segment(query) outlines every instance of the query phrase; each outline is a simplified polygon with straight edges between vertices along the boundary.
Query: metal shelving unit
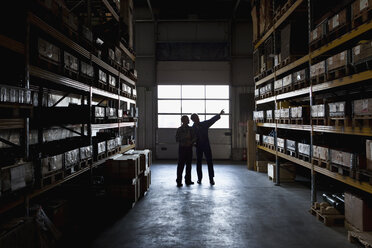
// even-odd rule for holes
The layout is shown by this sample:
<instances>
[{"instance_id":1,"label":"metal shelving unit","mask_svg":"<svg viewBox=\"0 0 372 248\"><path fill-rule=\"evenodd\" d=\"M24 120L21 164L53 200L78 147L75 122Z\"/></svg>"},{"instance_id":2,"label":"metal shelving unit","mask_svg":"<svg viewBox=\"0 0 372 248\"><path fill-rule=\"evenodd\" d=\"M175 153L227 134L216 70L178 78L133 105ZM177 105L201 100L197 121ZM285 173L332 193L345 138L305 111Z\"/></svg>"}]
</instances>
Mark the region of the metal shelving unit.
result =
<instances>
[{"instance_id":1,"label":"metal shelving unit","mask_svg":"<svg viewBox=\"0 0 372 248\"><path fill-rule=\"evenodd\" d=\"M324 133L354 136L368 137L372 137L372 130L357 128L334 126L309 125L286 124L275 123L256 123L256 130L261 128L272 129L274 132L275 149L276 147L276 137L279 130L289 130L305 132L309 135L310 145L310 162L306 162L302 160L263 146L257 146L258 149L269 153L275 155L277 165L280 163L279 159L284 159L307 168L311 170L311 196L311 202L316 201L316 173L319 173L366 192L372 193L372 186L366 182L360 182L356 180L317 166L312 163L312 152L313 136ZM332 90L338 90L342 87L350 87L354 85L368 83L372 78L372 70L358 72L336 79L317 84L310 84L310 86L256 100L256 108L265 109L266 104L272 104L269 106L278 106L278 103L282 101L299 99L303 102L307 102L310 107L314 104L313 101L315 94L323 94ZM279 69L274 68L272 73L259 80L255 83L256 87L280 78L283 74L287 74L295 69L299 67L303 68L306 66L309 70L314 60L322 56L327 56L334 51L344 46L350 48L350 44L358 38L372 31L372 20L367 20L369 21L355 28L312 51L309 45L309 53L306 55ZM297 0L287 11L267 32L253 47L256 49L263 45L266 39L278 29L296 10L305 1ZM310 10L313 1L309 0L306 2L308 14L308 19L309 33L312 23ZM279 166L277 166L277 172L279 172ZM277 185L281 182L278 179Z\"/></svg>"},{"instance_id":2,"label":"metal shelving unit","mask_svg":"<svg viewBox=\"0 0 372 248\"><path fill-rule=\"evenodd\" d=\"M136 97L120 92L122 82L130 85L132 89L136 87L136 77L123 67L115 68L96 56L88 49L76 40L62 31L61 27L56 27L41 18L30 9L22 14L26 23L27 29L26 36L23 41L18 41L3 34L0 35L0 48L16 53L25 58L24 66L25 72L24 88L38 93L38 106L28 105L24 107L41 113L44 94L52 92L57 92L63 95L53 107L46 107L51 109L70 94L81 96L81 106L87 108L88 123L72 124L73 123L57 126L79 135L83 144L92 145L92 132L108 131L120 134L122 128L136 128L136 120L122 121L118 119L114 122L93 124L92 109L94 101L99 101L98 105L104 104L108 107L116 106L119 111L124 106L131 106L136 105ZM117 91L100 88L93 84L93 77L90 82L66 76L35 64L29 60L34 47L30 47L30 37L37 36L39 32L78 55L80 64L80 57L89 62L91 66L100 67L112 74L116 78L117 86ZM0 207L0 214L22 204L28 208L29 200L70 180L96 168L113 156L100 160L71 174L38 189L28 188L14 195L1 196ZM47 124L41 127L37 127L38 137L38 144L33 146L33 152L40 148L39 154L33 154L29 157L30 118L16 118L0 119L0 130L20 129L23 136L21 146L26 151L21 161L30 161L39 160L43 153L42 148L46 144L43 140L43 129L56 128ZM111 14L114 20L120 21L119 15L107 0L103 0L98 2L105 6ZM121 48L134 64L135 56L121 41L117 41L117 47ZM125 152L136 147L133 145L125 145L120 148L121 152ZM84 2L87 6L86 13L93 15L91 8L91 0ZM92 27L92 18L84 14L90 24ZM1 103L0 108L15 106ZM53 140L53 142L68 142L63 140ZM2 142L12 144L11 142L1 139ZM15 85L3 82L10 87ZM77 7L83 2L76 2ZM75 131L76 128L80 128L80 132ZM117 25L118 33L120 25ZM21 109L24 105L18 105ZM32 127L35 128L35 122Z\"/></svg>"}]
</instances>

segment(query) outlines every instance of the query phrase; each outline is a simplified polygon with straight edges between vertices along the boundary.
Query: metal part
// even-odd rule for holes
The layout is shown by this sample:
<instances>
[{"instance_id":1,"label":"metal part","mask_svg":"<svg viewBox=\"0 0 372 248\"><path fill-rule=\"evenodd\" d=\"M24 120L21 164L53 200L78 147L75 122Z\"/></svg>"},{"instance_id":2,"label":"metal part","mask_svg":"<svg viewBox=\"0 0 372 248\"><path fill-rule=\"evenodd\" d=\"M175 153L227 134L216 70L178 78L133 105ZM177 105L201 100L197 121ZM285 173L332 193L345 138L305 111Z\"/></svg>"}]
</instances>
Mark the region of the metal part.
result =
<instances>
[{"instance_id":1,"label":"metal part","mask_svg":"<svg viewBox=\"0 0 372 248\"><path fill-rule=\"evenodd\" d=\"M22 146L13 143L0 137L0 142L2 142L10 146L15 147L20 147Z\"/></svg>"},{"instance_id":2,"label":"metal part","mask_svg":"<svg viewBox=\"0 0 372 248\"><path fill-rule=\"evenodd\" d=\"M77 134L81 136L86 136L83 131L82 133L80 132L78 132L72 129L62 125L59 125L60 127L69 131L73 133Z\"/></svg>"},{"instance_id":3,"label":"metal part","mask_svg":"<svg viewBox=\"0 0 372 248\"><path fill-rule=\"evenodd\" d=\"M52 107L55 107L69 95L71 93L67 93L59 99Z\"/></svg>"}]
</instances>

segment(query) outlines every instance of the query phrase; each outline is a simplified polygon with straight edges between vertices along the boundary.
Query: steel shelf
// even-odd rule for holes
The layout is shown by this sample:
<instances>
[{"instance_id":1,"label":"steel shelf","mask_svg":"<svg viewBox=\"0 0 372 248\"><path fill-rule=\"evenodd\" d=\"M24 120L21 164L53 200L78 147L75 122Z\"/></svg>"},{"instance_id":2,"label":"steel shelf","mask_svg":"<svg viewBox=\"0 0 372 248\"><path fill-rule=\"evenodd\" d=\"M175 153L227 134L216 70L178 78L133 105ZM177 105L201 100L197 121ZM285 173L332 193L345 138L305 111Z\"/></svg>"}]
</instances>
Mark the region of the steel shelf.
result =
<instances>
[{"instance_id":1,"label":"steel shelf","mask_svg":"<svg viewBox=\"0 0 372 248\"><path fill-rule=\"evenodd\" d=\"M275 28L276 29L295 11L298 6L300 6L303 1L304 0L297 0L285 13L285 14L281 16L281 17L265 34L254 46L255 50L256 49L274 32Z\"/></svg>"},{"instance_id":2,"label":"steel shelf","mask_svg":"<svg viewBox=\"0 0 372 248\"><path fill-rule=\"evenodd\" d=\"M276 127L280 129L288 129L293 130L306 131L310 132L311 130L311 125L305 125L289 124L271 123L257 123L256 125L260 127L276 128L274 127Z\"/></svg>"},{"instance_id":3,"label":"steel shelf","mask_svg":"<svg viewBox=\"0 0 372 248\"><path fill-rule=\"evenodd\" d=\"M370 22L363 24L349 32L334 40L330 42L316 50L310 53L312 59L319 56L334 48L335 48L353 39L358 36L371 30L372 28L372 21L371 20Z\"/></svg>"},{"instance_id":4,"label":"steel shelf","mask_svg":"<svg viewBox=\"0 0 372 248\"><path fill-rule=\"evenodd\" d=\"M313 168L312 167L311 163L302 160L291 156L280 152L276 152L276 151L263 146L258 145L257 148L258 148L265 151L275 155L277 154L280 157L292 162L300 165L309 169Z\"/></svg>"},{"instance_id":5,"label":"steel shelf","mask_svg":"<svg viewBox=\"0 0 372 248\"><path fill-rule=\"evenodd\" d=\"M17 129L23 129L25 126L25 121L26 120L17 118L18 119L0 119L0 130Z\"/></svg>"},{"instance_id":6,"label":"steel shelf","mask_svg":"<svg viewBox=\"0 0 372 248\"><path fill-rule=\"evenodd\" d=\"M8 37L3 35L0 35L0 46L1 46L13 51L14 52L24 55L25 51L25 47L23 43L19 42Z\"/></svg>"},{"instance_id":7,"label":"steel shelf","mask_svg":"<svg viewBox=\"0 0 372 248\"><path fill-rule=\"evenodd\" d=\"M102 1L107 8L115 19L115 20L119 22L119 16L107 0L102 0Z\"/></svg>"},{"instance_id":8,"label":"steel shelf","mask_svg":"<svg viewBox=\"0 0 372 248\"><path fill-rule=\"evenodd\" d=\"M274 72L276 77L282 74L299 66L309 61L310 56L308 54L299 59L284 67Z\"/></svg>"},{"instance_id":9,"label":"steel shelf","mask_svg":"<svg viewBox=\"0 0 372 248\"><path fill-rule=\"evenodd\" d=\"M135 126L135 122L119 122L121 123L116 123L100 124L92 124L92 129L98 130L103 129L121 128L124 127L133 127Z\"/></svg>"},{"instance_id":10,"label":"steel shelf","mask_svg":"<svg viewBox=\"0 0 372 248\"><path fill-rule=\"evenodd\" d=\"M326 169L327 168L323 168L316 166L314 166L314 170L319 173L327 176L334 179L354 187L369 193L372 193L372 185L367 182L361 182L352 178L345 176L343 176L335 172L332 172Z\"/></svg>"},{"instance_id":11,"label":"steel shelf","mask_svg":"<svg viewBox=\"0 0 372 248\"><path fill-rule=\"evenodd\" d=\"M134 62L136 58L136 56L127 49L122 42L119 42L119 45L122 50L124 50L125 54L126 53Z\"/></svg>"},{"instance_id":12,"label":"steel shelf","mask_svg":"<svg viewBox=\"0 0 372 248\"><path fill-rule=\"evenodd\" d=\"M260 85L272 79L274 79L275 75L273 72L272 74L271 74L260 80L256 82L256 86Z\"/></svg>"},{"instance_id":13,"label":"steel shelf","mask_svg":"<svg viewBox=\"0 0 372 248\"><path fill-rule=\"evenodd\" d=\"M23 195L14 200L13 198L10 202L0 204L0 213L3 213L24 203L27 199L31 199L60 185L86 172L92 169L91 168L95 168L104 163L109 159L117 155L114 155L99 161L95 162L91 167L87 167L78 171L73 174L68 176L62 180L56 182L40 189L37 189L30 193L25 195ZM119 152L123 153L127 151L135 148L135 145L126 145L121 147L121 151Z\"/></svg>"},{"instance_id":14,"label":"steel shelf","mask_svg":"<svg viewBox=\"0 0 372 248\"><path fill-rule=\"evenodd\" d=\"M357 128L359 129L353 129L352 127L348 128L341 127L335 126L326 126L314 125L313 127L313 131L316 132L334 133L337 134L353 135L364 136L372 136L372 129L363 129Z\"/></svg>"}]
</instances>

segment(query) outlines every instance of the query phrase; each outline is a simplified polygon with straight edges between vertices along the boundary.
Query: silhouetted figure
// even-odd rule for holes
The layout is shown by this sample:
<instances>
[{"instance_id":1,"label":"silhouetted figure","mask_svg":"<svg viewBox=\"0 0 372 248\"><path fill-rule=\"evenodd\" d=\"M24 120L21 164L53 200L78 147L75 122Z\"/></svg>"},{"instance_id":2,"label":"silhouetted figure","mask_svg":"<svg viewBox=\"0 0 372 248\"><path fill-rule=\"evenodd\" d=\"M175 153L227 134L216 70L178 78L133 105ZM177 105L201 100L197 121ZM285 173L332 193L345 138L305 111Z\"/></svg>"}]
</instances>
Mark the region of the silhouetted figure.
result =
<instances>
[{"instance_id":1,"label":"silhouetted figure","mask_svg":"<svg viewBox=\"0 0 372 248\"><path fill-rule=\"evenodd\" d=\"M189 126L189 120L188 116L182 116L181 119L182 125L177 130L176 136L176 140L179 144L178 164L177 169L177 178L176 180L178 188L182 186L182 174L186 163L185 182L187 186L195 183L191 181L191 175L192 153L192 148L193 144L196 140L196 137L193 128Z\"/></svg>"},{"instance_id":2,"label":"silhouetted figure","mask_svg":"<svg viewBox=\"0 0 372 248\"><path fill-rule=\"evenodd\" d=\"M213 125L216 121L220 119L220 115L224 113L223 109L219 114L206 121L200 122L198 114L192 114L191 117L192 121L194 122L193 127L197 139L196 142L197 166L198 184L201 184L202 178L203 177L202 172L202 164L203 152L207 162L210 182L211 186L215 184L214 179L214 172L211 149L209 141L208 133L209 127Z\"/></svg>"}]
</instances>

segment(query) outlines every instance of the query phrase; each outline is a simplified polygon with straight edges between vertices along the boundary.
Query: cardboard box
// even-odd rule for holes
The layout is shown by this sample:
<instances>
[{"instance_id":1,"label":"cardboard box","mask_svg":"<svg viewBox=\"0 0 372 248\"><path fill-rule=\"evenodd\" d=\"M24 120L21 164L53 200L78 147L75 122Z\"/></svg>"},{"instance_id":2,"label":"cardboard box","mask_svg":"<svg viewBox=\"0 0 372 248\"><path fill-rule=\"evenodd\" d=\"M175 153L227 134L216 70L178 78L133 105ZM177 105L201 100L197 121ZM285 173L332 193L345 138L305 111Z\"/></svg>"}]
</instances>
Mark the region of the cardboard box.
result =
<instances>
[{"instance_id":1,"label":"cardboard box","mask_svg":"<svg viewBox=\"0 0 372 248\"><path fill-rule=\"evenodd\" d=\"M291 140L287 139L286 140L286 149L291 151L296 152L296 141Z\"/></svg>"},{"instance_id":2,"label":"cardboard box","mask_svg":"<svg viewBox=\"0 0 372 248\"><path fill-rule=\"evenodd\" d=\"M138 154L135 154L131 155L124 155L108 160L107 165L105 168L106 172L106 177L112 179L117 179L130 181L134 179L135 178L137 178L140 173L140 155Z\"/></svg>"},{"instance_id":3,"label":"cardboard box","mask_svg":"<svg viewBox=\"0 0 372 248\"><path fill-rule=\"evenodd\" d=\"M310 69L310 78L313 78L317 76L321 76L321 75L325 74L326 62L327 61L322 61L318 63L311 66Z\"/></svg>"},{"instance_id":4,"label":"cardboard box","mask_svg":"<svg viewBox=\"0 0 372 248\"><path fill-rule=\"evenodd\" d=\"M346 116L346 103L344 100L343 102L329 103L328 104L329 116L332 117L342 117Z\"/></svg>"},{"instance_id":5,"label":"cardboard box","mask_svg":"<svg viewBox=\"0 0 372 248\"><path fill-rule=\"evenodd\" d=\"M280 111L280 118L285 119L289 119L290 115L290 109L288 108L282 108Z\"/></svg>"},{"instance_id":6,"label":"cardboard box","mask_svg":"<svg viewBox=\"0 0 372 248\"><path fill-rule=\"evenodd\" d=\"M88 146L84 147L81 147L80 150L80 158L81 160L88 159L92 158L93 154L93 150L92 146Z\"/></svg>"},{"instance_id":7,"label":"cardboard box","mask_svg":"<svg viewBox=\"0 0 372 248\"><path fill-rule=\"evenodd\" d=\"M372 0L357 0L352 3L352 18L358 17L360 14L371 9L372 4Z\"/></svg>"},{"instance_id":8,"label":"cardboard box","mask_svg":"<svg viewBox=\"0 0 372 248\"><path fill-rule=\"evenodd\" d=\"M311 108L311 116L317 118L324 118L326 117L325 104L322 104L318 105L313 105Z\"/></svg>"},{"instance_id":9,"label":"cardboard box","mask_svg":"<svg viewBox=\"0 0 372 248\"><path fill-rule=\"evenodd\" d=\"M38 38L38 51L40 58L41 58L52 61L52 62L59 63L61 59L60 58L60 49L56 46L40 38Z\"/></svg>"},{"instance_id":10,"label":"cardboard box","mask_svg":"<svg viewBox=\"0 0 372 248\"><path fill-rule=\"evenodd\" d=\"M273 110L266 110L266 119L273 119Z\"/></svg>"},{"instance_id":11,"label":"cardboard box","mask_svg":"<svg viewBox=\"0 0 372 248\"><path fill-rule=\"evenodd\" d=\"M292 76L292 82L295 83L305 81L309 80L308 79L308 69L304 69L293 73Z\"/></svg>"},{"instance_id":12,"label":"cardboard box","mask_svg":"<svg viewBox=\"0 0 372 248\"><path fill-rule=\"evenodd\" d=\"M138 199L140 195L140 181L137 179L135 179L133 184L110 184L106 187L106 191L109 196L111 197L120 198L127 201L131 203L137 202Z\"/></svg>"},{"instance_id":13,"label":"cardboard box","mask_svg":"<svg viewBox=\"0 0 372 248\"><path fill-rule=\"evenodd\" d=\"M290 110L290 117L293 118L298 118L298 108L296 107L291 107Z\"/></svg>"},{"instance_id":14,"label":"cardboard box","mask_svg":"<svg viewBox=\"0 0 372 248\"><path fill-rule=\"evenodd\" d=\"M298 144L298 150L299 154L304 154L302 155L310 156L310 146L309 144L299 143Z\"/></svg>"},{"instance_id":15,"label":"cardboard box","mask_svg":"<svg viewBox=\"0 0 372 248\"><path fill-rule=\"evenodd\" d=\"M313 146L313 157L319 159L326 161L328 161L328 159L329 149L325 147L317 146Z\"/></svg>"},{"instance_id":16,"label":"cardboard box","mask_svg":"<svg viewBox=\"0 0 372 248\"><path fill-rule=\"evenodd\" d=\"M308 33L306 28L307 20L306 15L298 17L295 22L291 22L281 29L280 34L281 45L280 43L281 59L282 61L287 59L293 56L300 56L304 55L308 53Z\"/></svg>"},{"instance_id":17,"label":"cardboard box","mask_svg":"<svg viewBox=\"0 0 372 248\"><path fill-rule=\"evenodd\" d=\"M358 196L348 192L345 192L345 218L347 222L348 222L361 231L365 232L372 231L372 210L371 203L366 201L362 198Z\"/></svg>"},{"instance_id":18,"label":"cardboard box","mask_svg":"<svg viewBox=\"0 0 372 248\"><path fill-rule=\"evenodd\" d=\"M310 43L313 43L320 40L325 36L326 32L327 19L326 21L326 19L321 22L321 23L316 26L316 28L311 31L310 36Z\"/></svg>"},{"instance_id":19,"label":"cardboard box","mask_svg":"<svg viewBox=\"0 0 372 248\"><path fill-rule=\"evenodd\" d=\"M335 164L341 165L346 167L353 168L355 165L355 156L351 153L341 151L332 149L330 151L330 161Z\"/></svg>"},{"instance_id":20,"label":"cardboard box","mask_svg":"<svg viewBox=\"0 0 372 248\"><path fill-rule=\"evenodd\" d=\"M264 144L274 145L274 137L265 135L263 135L262 138L264 140L262 140Z\"/></svg>"},{"instance_id":21,"label":"cardboard box","mask_svg":"<svg viewBox=\"0 0 372 248\"><path fill-rule=\"evenodd\" d=\"M280 109L276 109L275 111L274 109L274 115L276 120L279 120L281 117L281 110Z\"/></svg>"},{"instance_id":22,"label":"cardboard box","mask_svg":"<svg viewBox=\"0 0 372 248\"><path fill-rule=\"evenodd\" d=\"M259 134L257 134L255 135L256 139L255 137L256 141L256 142L260 143L261 139L261 135Z\"/></svg>"},{"instance_id":23,"label":"cardboard box","mask_svg":"<svg viewBox=\"0 0 372 248\"><path fill-rule=\"evenodd\" d=\"M277 147L284 149L285 147L285 139L281 138L277 138Z\"/></svg>"},{"instance_id":24,"label":"cardboard box","mask_svg":"<svg viewBox=\"0 0 372 248\"><path fill-rule=\"evenodd\" d=\"M258 172L267 173L267 167L268 161L256 161L256 171Z\"/></svg>"},{"instance_id":25,"label":"cardboard box","mask_svg":"<svg viewBox=\"0 0 372 248\"><path fill-rule=\"evenodd\" d=\"M69 151L65 153L64 154L64 166L66 169L69 168L74 165L80 162L80 153L79 149L80 148Z\"/></svg>"},{"instance_id":26,"label":"cardboard box","mask_svg":"<svg viewBox=\"0 0 372 248\"><path fill-rule=\"evenodd\" d=\"M290 74L288 75L287 76L283 78L283 87L290 86L292 83L292 75Z\"/></svg>"},{"instance_id":27,"label":"cardboard box","mask_svg":"<svg viewBox=\"0 0 372 248\"><path fill-rule=\"evenodd\" d=\"M259 49L255 49L257 50L254 50L253 55L253 70L254 76L256 76L260 74L260 67L261 69L260 60L260 54Z\"/></svg>"},{"instance_id":28,"label":"cardboard box","mask_svg":"<svg viewBox=\"0 0 372 248\"><path fill-rule=\"evenodd\" d=\"M77 73L78 71L78 59L74 56L70 54L65 51L64 54L64 68L74 72Z\"/></svg>"},{"instance_id":29,"label":"cardboard box","mask_svg":"<svg viewBox=\"0 0 372 248\"><path fill-rule=\"evenodd\" d=\"M260 94L259 93L259 89L255 89L255 98L258 98Z\"/></svg>"},{"instance_id":30,"label":"cardboard box","mask_svg":"<svg viewBox=\"0 0 372 248\"><path fill-rule=\"evenodd\" d=\"M328 32L331 33L331 32L340 28L347 24L347 10L346 8L344 9L332 17L328 20Z\"/></svg>"},{"instance_id":31,"label":"cardboard box","mask_svg":"<svg viewBox=\"0 0 372 248\"><path fill-rule=\"evenodd\" d=\"M280 164L280 172L279 170L280 177L280 181L283 182L292 182L294 181L296 176L295 171L295 165L294 165L290 163ZM272 178L273 182L276 182L276 164L274 163L268 163L267 166L267 172L269 177Z\"/></svg>"},{"instance_id":32,"label":"cardboard box","mask_svg":"<svg viewBox=\"0 0 372 248\"><path fill-rule=\"evenodd\" d=\"M41 170L42 175L44 175L50 172L55 171L62 169L63 161L62 157L63 158L62 154L58 155L52 156L45 158L41 159L41 164L42 172Z\"/></svg>"},{"instance_id":33,"label":"cardboard box","mask_svg":"<svg viewBox=\"0 0 372 248\"><path fill-rule=\"evenodd\" d=\"M1 189L2 193L9 191L15 191L24 188L29 185L32 185L34 182L34 168L32 163L24 163L20 164L16 164L11 166L1 168L0 171L1 181L0 179L1 185Z\"/></svg>"},{"instance_id":34,"label":"cardboard box","mask_svg":"<svg viewBox=\"0 0 372 248\"><path fill-rule=\"evenodd\" d=\"M353 101L353 115L360 116L368 115L372 115L372 98L368 98L370 99L365 99L357 100Z\"/></svg>"},{"instance_id":35,"label":"cardboard box","mask_svg":"<svg viewBox=\"0 0 372 248\"><path fill-rule=\"evenodd\" d=\"M366 169L372 171L372 140L366 140L366 153L367 165Z\"/></svg>"},{"instance_id":36,"label":"cardboard box","mask_svg":"<svg viewBox=\"0 0 372 248\"><path fill-rule=\"evenodd\" d=\"M273 83L268 83L267 85L266 83L265 89L266 87L265 92L268 93L269 93L273 91Z\"/></svg>"},{"instance_id":37,"label":"cardboard box","mask_svg":"<svg viewBox=\"0 0 372 248\"><path fill-rule=\"evenodd\" d=\"M259 89L260 93L260 96L263 96L266 92L266 87L264 87L266 86L262 87Z\"/></svg>"},{"instance_id":38,"label":"cardboard box","mask_svg":"<svg viewBox=\"0 0 372 248\"><path fill-rule=\"evenodd\" d=\"M276 80L274 83L274 90L277 90L282 89L283 85L283 79L278 79L280 80Z\"/></svg>"},{"instance_id":39,"label":"cardboard box","mask_svg":"<svg viewBox=\"0 0 372 248\"><path fill-rule=\"evenodd\" d=\"M342 52L330 57L326 60L327 66L327 71L330 72L333 70L347 66L349 61L348 56L348 51L344 51Z\"/></svg>"},{"instance_id":40,"label":"cardboard box","mask_svg":"<svg viewBox=\"0 0 372 248\"><path fill-rule=\"evenodd\" d=\"M107 84L107 74L104 72L100 70L99 71L99 76L98 80L102 83Z\"/></svg>"},{"instance_id":41,"label":"cardboard box","mask_svg":"<svg viewBox=\"0 0 372 248\"><path fill-rule=\"evenodd\" d=\"M362 40L364 41L360 41L358 45L352 48L352 62L355 64L357 64L365 61L371 58L372 56L372 40Z\"/></svg>"}]
</instances>

